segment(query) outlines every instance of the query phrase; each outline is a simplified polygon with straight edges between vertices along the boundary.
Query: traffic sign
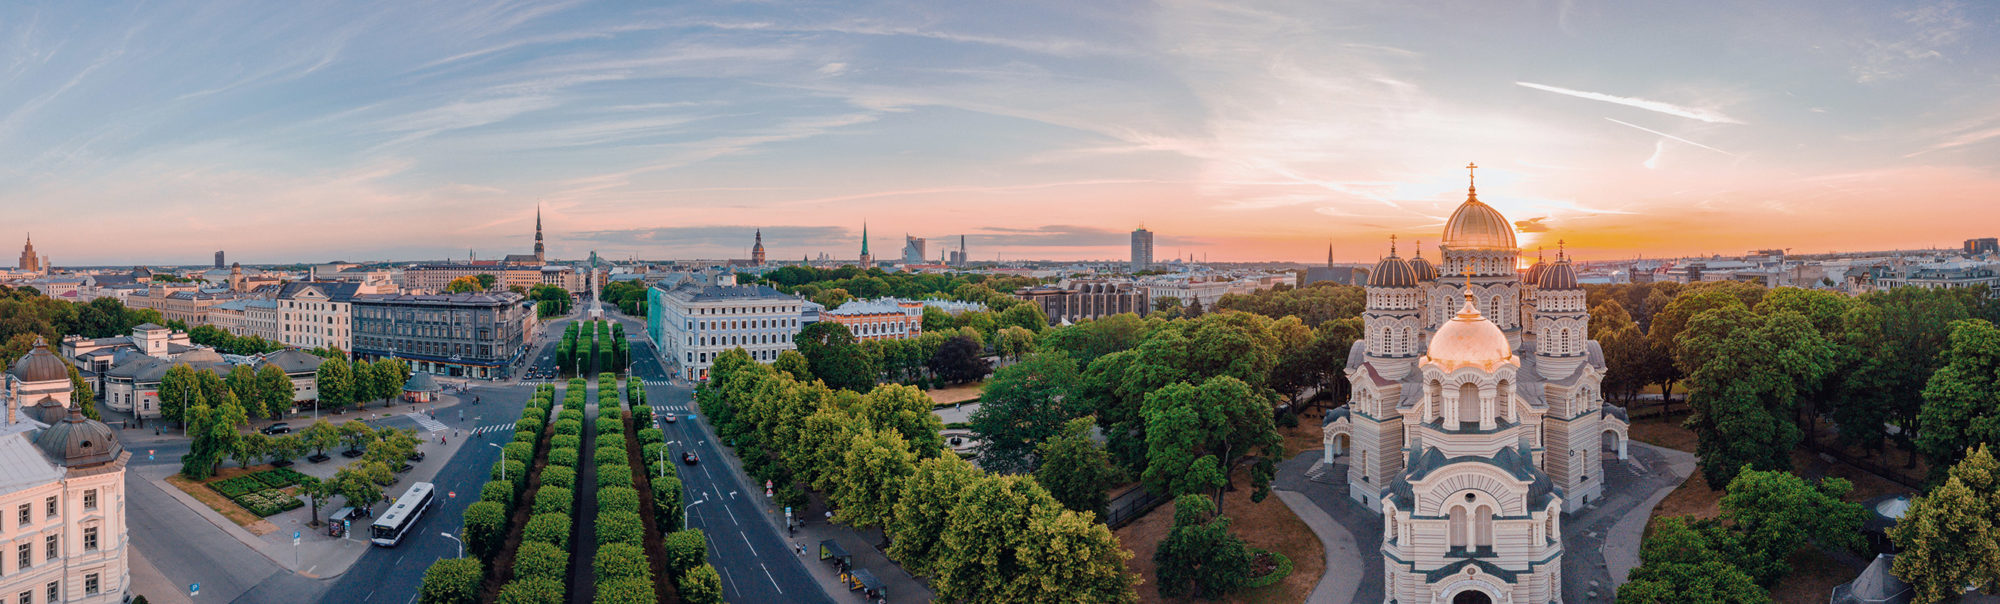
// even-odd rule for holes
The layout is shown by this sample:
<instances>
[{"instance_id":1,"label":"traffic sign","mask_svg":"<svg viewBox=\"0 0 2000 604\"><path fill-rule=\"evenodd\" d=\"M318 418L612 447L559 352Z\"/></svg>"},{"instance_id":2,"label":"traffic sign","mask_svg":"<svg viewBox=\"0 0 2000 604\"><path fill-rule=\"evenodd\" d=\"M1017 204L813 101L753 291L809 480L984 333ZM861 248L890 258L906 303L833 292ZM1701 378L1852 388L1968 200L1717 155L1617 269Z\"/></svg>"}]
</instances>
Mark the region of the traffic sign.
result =
<instances>
[{"instance_id":1,"label":"traffic sign","mask_svg":"<svg viewBox=\"0 0 2000 604\"><path fill-rule=\"evenodd\" d=\"M198 595L200 587L200 583L192 583L190 586L190 596Z\"/></svg>"},{"instance_id":2,"label":"traffic sign","mask_svg":"<svg viewBox=\"0 0 2000 604\"><path fill-rule=\"evenodd\" d=\"M299 546L301 539L301 534L299 531L295 531L293 537L293 542L295 546Z\"/></svg>"},{"instance_id":3,"label":"traffic sign","mask_svg":"<svg viewBox=\"0 0 2000 604\"><path fill-rule=\"evenodd\" d=\"M448 491L448 498L455 498L455 491Z\"/></svg>"}]
</instances>

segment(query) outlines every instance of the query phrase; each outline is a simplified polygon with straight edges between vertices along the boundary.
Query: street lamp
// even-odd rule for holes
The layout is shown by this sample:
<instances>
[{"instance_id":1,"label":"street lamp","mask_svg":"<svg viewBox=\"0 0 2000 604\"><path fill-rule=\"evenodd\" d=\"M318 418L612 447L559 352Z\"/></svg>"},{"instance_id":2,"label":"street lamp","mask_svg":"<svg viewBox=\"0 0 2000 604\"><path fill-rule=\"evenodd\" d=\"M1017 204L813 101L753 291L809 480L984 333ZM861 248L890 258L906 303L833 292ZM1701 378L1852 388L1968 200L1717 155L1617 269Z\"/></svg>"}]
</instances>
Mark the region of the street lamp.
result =
<instances>
[{"instance_id":1,"label":"street lamp","mask_svg":"<svg viewBox=\"0 0 2000 604\"><path fill-rule=\"evenodd\" d=\"M687 528L687 520L688 514L694 506L705 502L705 499L688 504L684 509L682 527L683 530Z\"/></svg>"},{"instance_id":2,"label":"street lamp","mask_svg":"<svg viewBox=\"0 0 2000 604\"><path fill-rule=\"evenodd\" d=\"M458 546L458 557L463 558L463 544L461 540L448 532L441 532L440 534L445 537L454 541Z\"/></svg>"},{"instance_id":3,"label":"street lamp","mask_svg":"<svg viewBox=\"0 0 2000 604\"><path fill-rule=\"evenodd\" d=\"M505 471L505 463L506 459L504 455L504 447L496 443L486 443L490 446L503 450L503 455L499 465L501 471L501 475L500 479L504 481L506 480Z\"/></svg>"}]
</instances>

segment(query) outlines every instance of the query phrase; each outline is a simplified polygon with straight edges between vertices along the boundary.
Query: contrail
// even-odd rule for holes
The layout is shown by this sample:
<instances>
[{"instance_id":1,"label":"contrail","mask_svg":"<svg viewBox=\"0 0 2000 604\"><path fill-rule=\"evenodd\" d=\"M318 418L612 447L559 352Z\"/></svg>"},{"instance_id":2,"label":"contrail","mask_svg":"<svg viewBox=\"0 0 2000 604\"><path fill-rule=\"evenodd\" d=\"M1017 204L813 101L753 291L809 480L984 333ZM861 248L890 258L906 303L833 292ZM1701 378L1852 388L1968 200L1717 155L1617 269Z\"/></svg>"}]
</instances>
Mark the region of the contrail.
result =
<instances>
[{"instance_id":1,"label":"contrail","mask_svg":"<svg viewBox=\"0 0 2000 604\"><path fill-rule=\"evenodd\" d=\"M1735 154L1713 147L1669 134L1607 117L1605 119L1611 122L1636 129L1697 147L1713 151L1734 157Z\"/></svg>"},{"instance_id":2,"label":"contrail","mask_svg":"<svg viewBox=\"0 0 2000 604\"><path fill-rule=\"evenodd\" d=\"M1580 98L1627 106L1711 123L1744 124L1742 122L1716 112L1685 107L1656 101L1591 92L1517 81L1517 85L1533 89Z\"/></svg>"}]
</instances>

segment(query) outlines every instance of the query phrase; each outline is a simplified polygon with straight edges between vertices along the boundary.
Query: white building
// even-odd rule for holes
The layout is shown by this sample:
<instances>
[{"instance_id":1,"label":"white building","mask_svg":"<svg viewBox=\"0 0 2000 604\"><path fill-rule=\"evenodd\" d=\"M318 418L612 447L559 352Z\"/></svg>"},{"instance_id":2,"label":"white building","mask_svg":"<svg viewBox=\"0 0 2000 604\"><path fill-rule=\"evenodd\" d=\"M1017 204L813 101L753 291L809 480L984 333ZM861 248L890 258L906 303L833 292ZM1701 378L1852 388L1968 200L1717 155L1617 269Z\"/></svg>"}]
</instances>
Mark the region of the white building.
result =
<instances>
[{"instance_id":1,"label":"white building","mask_svg":"<svg viewBox=\"0 0 2000 604\"><path fill-rule=\"evenodd\" d=\"M295 282L285 284L278 294L276 311L279 341L288 346L303 348L333 347L345 351L352 351L351 299L358 293L373 293L361 291L361 284L350 282Z\"/></svg>"},{"instance_id":2,"label":"white building","mask_svg":"<svg viewBox=\"0 0 2000 604\"><path fill-rule=\"evenodd\" d=\"M61 603L110 604L122 602L130 590L123 487L128 456L113 431L100 422L84 418L76 408L50 394L28 395L29 387L60 382L64 387L60 399L68 400L67 366L39 343L34 352L17 361L0 382L0 399L6 410L0 427L0 506L0 542L13 545L0 552L0 601L28 604Z\"/></svg>"},{"instance_id":3,"label":"white building","mask_svg":"<svg viewBox=\"0 0 2000 604\"><path fill-rule=\"evenodd\" d=\"M648 290L648 333L666 364L675 369L676 377L704 381L717 355L730 349L744 348L754 360L773 362L782 351L795 349L794 340L802 327L802 307L806 301L764 285L736 285L733 275L722 275L714 286L685 281L668 289L656 286Z\"/></svg>"},{"instance_id":4,"label":"white building","mask_svg":"<svg viewBox=\"0 0 2000 604\"><path fill-rule=\"evenodd\" d=\"M1561 601L1561 516L1603 496L1602 456L1624 457L1627 421L1622 409L1602 404L1603 353L1588 337L1588 316L1574 266L1565 258L1516 274L1517 251L1511 223L1471 193L1446 224L1440 271L1421 258L1408 262L1392 252L1370 272L1364 321L1366 338L1351 349L1346 373L1353 389L1349 404L1328 414L1324 426L1326 462L1345 454L1350 497L1384 516L1385 601L1478 604Z\"/></svg>"}]
</instances>

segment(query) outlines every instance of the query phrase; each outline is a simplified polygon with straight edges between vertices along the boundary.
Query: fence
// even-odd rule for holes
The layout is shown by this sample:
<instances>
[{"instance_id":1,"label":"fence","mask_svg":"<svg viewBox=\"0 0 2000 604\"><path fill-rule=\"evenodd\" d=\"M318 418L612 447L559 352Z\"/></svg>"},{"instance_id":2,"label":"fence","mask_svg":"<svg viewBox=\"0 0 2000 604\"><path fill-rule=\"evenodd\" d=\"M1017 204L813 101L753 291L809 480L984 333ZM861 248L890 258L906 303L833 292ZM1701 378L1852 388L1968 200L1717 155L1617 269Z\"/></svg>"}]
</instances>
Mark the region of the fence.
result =
<instances>
[{"instance_id":1,"label":"fence","mask_svg":"<svg viewBox=\"0 0 2000 604\"><path fill-rule=\"evenodd\" d=\"M1143 487L1135 487L1111 499L1107 526L1114 529L1125 526L1165 502L1168 498L1149 492Z\"/></svg>"}]
</instances>

